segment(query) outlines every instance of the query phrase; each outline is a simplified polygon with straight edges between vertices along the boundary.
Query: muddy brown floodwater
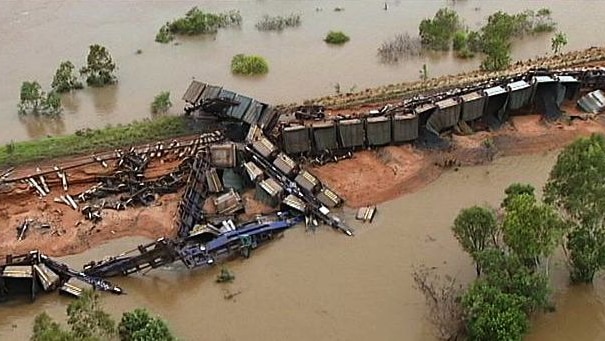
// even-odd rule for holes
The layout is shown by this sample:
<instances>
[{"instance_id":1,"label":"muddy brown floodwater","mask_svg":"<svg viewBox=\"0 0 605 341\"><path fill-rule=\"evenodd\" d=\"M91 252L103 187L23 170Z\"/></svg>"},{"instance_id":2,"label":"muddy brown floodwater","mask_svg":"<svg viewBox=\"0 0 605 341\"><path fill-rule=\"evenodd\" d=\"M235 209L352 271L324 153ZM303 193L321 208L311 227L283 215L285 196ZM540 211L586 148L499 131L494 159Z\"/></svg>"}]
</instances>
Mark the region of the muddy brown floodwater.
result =
<instances>
[{"instance_id":1,"label":"muddy brown floodwater","mask_svg":"<svg viewBox=\"0 0 605 341\"><path fill-rule=\"evenodd\" d=\"M474 274L470 259L462 252L450 231L450 224L460 209L477 204L497 205L503 197L503 191L511 182L529 182L541 188L556 157L556 152L501 158L486 166L464 167L457 172L449 171L423 189L379 206L379 213L373 224L362 225L353 223L358 232L356 237L349 238L326 228L319 229L315 234L307 233L300 227L286 232L283 238L255 252L251 259L231 261L228 265L237 277L232 284L222 285L213 282L219 268L189 272L178 266L154 270L143 276L116 279L129 293L124 296L103 295L105 307L117 316L123 311L143 306L167 319L177 335L186 340L433 340L430 327L424 320L426 309L421 295L413 289L410 273L414 265L423 264L436 267L440 273L456 275L463 283L471 280ZM600 277L592 287L568 287L565 266L556 261L554 273L557 312L536 317L529 340L597 340L605 338L605 322L604 311L605 285ZM62 316L69 300L52 294L41 297L35 304L0 304L0 339L25 339L29 335L33 315L46 310L54 316ZM115 241L81 254L64 258L77 267L89 260L120 252L131 248L143 239L127 238ZM223 295L238 293L232 300L225 300ZM352 213L347 211L344 216L352 222Z\"/></svg>"},{"instance_id":2,"label":"muddy brown floodwater","mask_svg":"<svg viewBox=\"0 0 605 341\"><path fill-rule=\"evenodd\" d=\"M427 64L430 77L472 70L478 67L480 58L465 61L439 54L407 59L393 65L380 64L376 52L381 42L403 32L416 36L419 22L444 6L454 7L470 28L478 28L488 15L498 10L517 12L527 9L550 8L560 30L567 34L569 43L564 50L571 50L603 45L603 37L597 33L605 19L605 2L599 1L534 1L412 1L388 0L389 10L383 11L384 1L302 0L235 1L231 0L195 1L94 1L8 0L2 2L0 13L0 67L2 71L0 86L0 119L2 123L1 143L72 132L85 127L100 127L149 117L149 104L159 91L170 90L174 104L173 113L179 112L184 104L179 100L192 77L273 103L285 103L334 93L336 84L346 91L417 79L423 64ZM38 80L45 89L49 87L55 70L62 60L71 60L79 68L84 62L88 44L99 43L108 47L119 67L117 85L99 89L87 89L63 96L64 115L62 119L45 122L38 120L20 120L16 112L21 82L28 80ZM240 29L223 29L214 37L178 39L179 46L158 44L153 41L158 28L166 22L182 15L194 5L213 11L239 9L245 19ZM261 54L270 62L270 72L265 76L254 78L235 77L229 71L230 58L237 53ZM257 31L253 25L265 14L284 15L293 12L302 15L302 26L279 33ZM518 61L550 52L550 34L545 34L515 42L512 58ZM343 46L329 46L322 41L328 30L344 30L352 40ZM334 7L344 7L345 11L335 12Z\"/></svg>"}]
</instances>

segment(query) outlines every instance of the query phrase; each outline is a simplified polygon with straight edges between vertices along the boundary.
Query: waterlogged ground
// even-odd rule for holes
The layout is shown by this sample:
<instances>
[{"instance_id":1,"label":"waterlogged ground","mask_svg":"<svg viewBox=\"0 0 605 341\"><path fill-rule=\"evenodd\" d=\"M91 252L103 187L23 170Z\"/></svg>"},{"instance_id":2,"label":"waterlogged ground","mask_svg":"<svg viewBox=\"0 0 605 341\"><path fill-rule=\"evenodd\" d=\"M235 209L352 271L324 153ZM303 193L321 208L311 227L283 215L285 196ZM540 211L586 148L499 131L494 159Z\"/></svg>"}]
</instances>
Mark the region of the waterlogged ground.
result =
<instances>
[{"instance_id":1,"label":"waterlogged ground","mask_svg":"<svg viewBox=\"0 0 605 341\"><path fill-rule=\"evenodd\" d=\"M602 44L602 37L595 33L605 18L605 3L590 1L557 1L507 2L487 1L387 1L388 11L383 10L384 1L282 1L276 0L254 1L86 1L11 0L3 2L0 14L0 66L3 71L0 87L0 117L3 129L0 135L0 143L72 132L83 127L99 127L150 117L149 105L155 95L163 90L170 90L175 105L172 112L177 114L183 106L180 97L193 77L208 82L221 85L272 103L292 102L333 93L337 83L343 92L408 80L417 80L423 64L427 63L429 77L470 70L478 67L479 59L464 62L447 55L430 55L406 60L394 65L381 64L375 52L382 41L404 31L415 36L420 20L433 15L441 6L453 6L473 29L479 27L483 19L496 10L517 12L527 8L536 9L546 6L551 9L560 29L568 35L569 44L565 50L579 49ZM21 82L28 80L38 80L45 89L49 87L55 70L61 61L68 59L79 67L84 63L88 45L96 42L108 47L119 67L117 85L100 89L87 89L63 97L64 118L56 121L19 120L16 110ZM166 22L182 15L194 5L213 11L240 10L244 18L242 28L221 30L216 36L177 39L178 46L157 44L153 41L158 28ZM232 76L229 70L231 57L239 53L264 55L269 62L271 71L265 77L249 78ZM302 26L279 33L257 31L253 25L264 15L285 15L293 12L301 14ZM550 52L550 36L544 35L517 42L513 48L514 59L532 58ZM343 46L329 46L321 40L329 30L343 30L352 40ZM343 7L345 11L333 12L334 7Z\"/></svg>"}]
</instances>

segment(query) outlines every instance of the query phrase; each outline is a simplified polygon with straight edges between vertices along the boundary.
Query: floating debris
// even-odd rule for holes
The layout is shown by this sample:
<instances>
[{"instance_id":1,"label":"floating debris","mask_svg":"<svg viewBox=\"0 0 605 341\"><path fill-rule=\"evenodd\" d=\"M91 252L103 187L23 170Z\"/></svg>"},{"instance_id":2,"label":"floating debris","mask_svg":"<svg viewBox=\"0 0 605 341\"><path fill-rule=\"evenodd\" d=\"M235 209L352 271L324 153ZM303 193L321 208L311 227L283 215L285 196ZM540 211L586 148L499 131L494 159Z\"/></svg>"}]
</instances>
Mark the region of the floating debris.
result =
<instances>
[{"instance_id":1,"label":"floating debris","mask_svg":"<svg viewBox=\"0 0 605 341\"><path fill-rule=\"evenodd\" d=\"M358 209L356 216L356 219L365 222L372 222L377 210L376 206L365 206L367 207L362 207Z\"/></svg>"}]
</instances>

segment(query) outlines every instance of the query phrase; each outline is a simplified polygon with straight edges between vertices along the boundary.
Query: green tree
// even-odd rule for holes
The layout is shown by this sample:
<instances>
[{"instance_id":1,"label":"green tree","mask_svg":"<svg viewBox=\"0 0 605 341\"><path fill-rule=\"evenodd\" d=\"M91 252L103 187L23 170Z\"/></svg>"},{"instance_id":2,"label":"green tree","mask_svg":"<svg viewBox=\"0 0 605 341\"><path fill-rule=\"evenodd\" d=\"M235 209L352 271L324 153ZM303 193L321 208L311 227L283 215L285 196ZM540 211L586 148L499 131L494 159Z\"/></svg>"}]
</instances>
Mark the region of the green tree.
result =
<instances>
[{"instance_id":1,"label":"green tree","mask_svg":"<svg viewBox=\"0 0 605 341\"><path fill-rule=\"evenodd\" d=\"M67 313L68 317L67 322L71 329L71 332L74 338L82 340L91 340L96 339L103 340L112 337L115 333L115 324L110 315L101 309L100 298L99 294L95 292L87 291L78 299L69 304L67 308Z\"/></svg>"},{"instance_id":2,"label":"green tree","mask_svg":"<svg viewBox=\"0 0 605 341\"><path fill-rule=\"evenodd\" d=\"M40 114L50 116L58 115L61 111L61 103L60 98L57 93L53 92L47 93L43 91L40 85L37 81L27 82L28 81L22 83L20 94L20 102L18 106L18 110L19 114Z\"/></svg>"},{"instance_id":3,"label":"green tree","mask_svg":"<svg viewBox=\"0 0 605 341\"><path fill-rule=\"evenodd\" d=\"M43 101L43 92L40 85L37 81L30 82L26 81L22 83L20 93L20 97L19 112L21 113L32 112L37 113Z\"/></svg>"},{"instance_id":4,"label":"green tree","mask_svg":"<svg viewBox=\"0 0 605 341\"><path fill-rule=\"evenodd\" d=\"M605 138L601 135L594 134L588 138L582 138L575 141L564 149L559 155L544 189L546 201L558 207L572 228L567 236L566 251L571 269L570 273L572 281L589 283L593 281L594 275L605 266L605 176Z\"/></svg>"},{"instance_id":5,"label":"green tree","mask_svg":"<svg viewBox=\"0 0 605 341\"><path fill-rule=\"evenodd\" d=\"M458 14L453 10L446 8L440 8L432 19L423 19L419 25L419 35L424 46L434 50L442 50L446 51L450 49L451 42L455 32L460 28L460 20Z\"/></svg>"},{"instance_id":6,"label":"green tree","mask_svg":"<svg viewBox=\"0 0 605 341\"><path fill-rule=\"evenodd\" d=\"M83 86L74 73L75 68L73 64L69 61L65 61L60 64L58 69L56 70L51 86L53 90L59 93L67 92L74 89L81 89Z\"/></svg>"},{"instance_id":7,"label":"green tree","mask_svg":"<svg viewBox=\"0 0 605 341\"><path fill-rule=\"evenodd\" d=\"M51 317L45 312L44 312L36 316L33 327L33 334L30 339L33 341L75 341L74 337L70 332L63 330L61 326L57 323L53 321Z\"/></svg>"},{"instance_id":8,"label":"green tree","mask_svg":"<svg viewBox=\"0 0 605 341\"><path fill-rule=\"evenodd\" d=\"M106 85L115 83L117 79L113 72L115 71L116 67L115 63L106 47L96 44L89 46L89 52L87 58L87 66L80 68L80 74L86 77L86 81L88 85L96 87L101 87Z\"/></svg>"},{"instance_id":9,"label":"green tree","mask_svg":"<svg viewBox=\"0 0 605 341\"><path fill-rule=\"evenodd\" d=\"M170 92L168 91L162 91L157 95L155 96L153 101L151 104L151 112L155 114L162 114L167 112L172 105L172 103L170 100Z\"/></svg>"},{"instance_id":10,"label":"green tree","mask_svg":"<svg viewBox=\"0 0 605 341\"><path fill-rule=\"evenodd\" d=\"M558 54L565 45L567 45L568 41L567 42L567 37L563 32L558 32L552 37L551 42L551 48L554 54Z\"/></svg>"},{"instance_id":11,"label":"green tree","mask_svg":"<svg viewBox=\"0 0 605 341\"><path fill-rule=\"evenodd\" d=\"M517 195L526 194L535 197L535 188L529 184L514 183L510 185L505 189L505 194L506 196L501 205L502 208L506 209L513 197Z\"/></svg>"},{"instance_id":12,"label":"green tree","mask_svg":"<svg viewBox=\"0 0 605 341\"><path fill-rule=\"evenodd\" d=\"M455 219L452 229L456 238L462 247L475 261L477 276L481 275L481 267L477 259L478 253L488 247L497 245L498 226L495 213L492 209L476 206L461 210Z\"/></svg>"},{"instance_id":13,"label":"green tree","mask_svg":"<svg viewBox=\"0 0 605 341\"><path fill-rule=\"evenodd\" d=\"M502 226L503 235L505 243L522 259L532 265L536 269L542 264L542 260L546 260L545 269L545 273L548 274L548 260L554 249L560 243L564 230L564 225L553 207L538 202L534 195L523 193L510 197L506 207L506 211Z\"/></svg>"},{"instance_id":14,"label":"green tree","mask_svg":"<svg viewBox=\"0 0 605 341\"><path fill-rule=\"evenodd\" d=\"M102 310L98 294L89 290L79 298L68 305L67 310L67 323L70 329L65 329L44 312L40 314L35 318L32 335L30 340L35 341L97 341L113 340L132 341L162 340L171 341L175 339L164 321L158 318L151 317L145 309L136 309L132 312L127 312L123 315L117 331L112 317Z\"/></svg>"},{"instance_id":15,"label":"green tree","mask_svg":"<svg viewBox=\"0 0 605 341\"><path fill-rule=\"evenodd\" d=\"M135 341L156 340L171 341L175 339L165 322L161 319L150 316L148 312L144 309L135 309L134 311L124 313L118 327L120 340L125 341Z\"/></svg>"},{"instance_id":16,"label":"green tree","mask_svg":"<svg viewBox=\"0 0 605 341\"><path fill-rule=\"evenodd\" d=\"M551 305L550 298L551 290L548 278L543 274L527 267L521 259L515 253L508 253L502 250L490 247L478 253L476 257L478 262L482 268L481 280L505 293L517 295L523 298L523 308L526 313L530 313L542 309L548 309Z\"/></svg>"},{"instance_id":17,"label":"green tree","mask_svg":"<svg viewBox=\"0 0 605 341\"><path fill-rule=\"evenodd\" d=\"M467 313L467 327L468 335L470 340L509 341L522 340L524 333L529 329L529 320L523 309L523 298L513 294L504 293L497 288L490 285L478 279L469 289L462 299L462 303L464 308Z\"/></svg>"}]
</instances>

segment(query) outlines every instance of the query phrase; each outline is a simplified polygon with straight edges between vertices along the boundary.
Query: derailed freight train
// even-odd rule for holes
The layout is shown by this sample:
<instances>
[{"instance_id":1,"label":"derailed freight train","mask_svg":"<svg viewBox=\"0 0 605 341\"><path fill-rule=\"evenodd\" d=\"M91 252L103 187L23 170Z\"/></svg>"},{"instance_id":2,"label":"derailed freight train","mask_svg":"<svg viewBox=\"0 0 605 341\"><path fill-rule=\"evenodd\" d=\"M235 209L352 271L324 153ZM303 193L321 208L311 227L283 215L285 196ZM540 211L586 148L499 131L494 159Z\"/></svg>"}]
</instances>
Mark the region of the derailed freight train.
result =
<instances>
[{"instance_id":1,"label":"derailed freight train","mask_svg":"<svg viewBox=\"0 0 605 341\"><path fill-rule=\"evenodd\" d=\"M350 117L335 117L325 119L321 106L314 106L321 115L314 115L306 111L304 116L315 120L301 120L301 115L296 115L298 119L287 121L280 111L269 105L218 87L195 81L190 85L183 98L188 104L186 112L199 115L209 114L239 122L244 133L251 126L258 125L287 155L319 155L328 151L340 151L414 142L422 144L427 140L437 140L439 135L464 122L470 124L480 122L492 129L497 129L512 115L521 113L526 109L532 109L550 119L556 119L561 116L561 106L564 101L576 99L581 92L605 87L605 68L595 67L560 70L532 69L524 73L491 79L478 83L433 90L428 94L411 94L396 105L388 105L379 110L375 110Z\"/></svg>"}]
</instances>

